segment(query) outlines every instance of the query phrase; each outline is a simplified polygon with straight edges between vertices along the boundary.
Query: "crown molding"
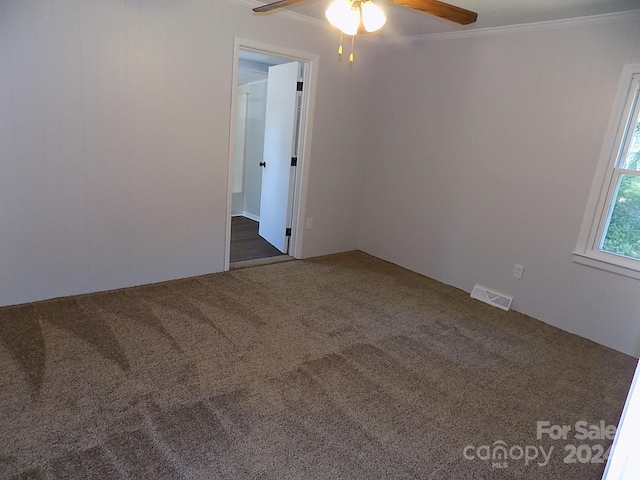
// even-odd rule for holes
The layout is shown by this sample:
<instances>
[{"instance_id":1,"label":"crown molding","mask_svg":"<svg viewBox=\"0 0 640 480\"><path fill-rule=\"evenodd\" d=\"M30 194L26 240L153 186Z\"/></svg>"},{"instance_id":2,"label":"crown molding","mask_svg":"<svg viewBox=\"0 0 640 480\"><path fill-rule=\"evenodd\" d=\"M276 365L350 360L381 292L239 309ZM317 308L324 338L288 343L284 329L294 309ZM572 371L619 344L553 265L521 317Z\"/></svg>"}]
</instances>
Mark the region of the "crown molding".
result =
<instances>
[{"instance_id":1,"label":"crown molding","mask_svg":"<svg viewBox=\"0 0 640 480\"><path fill-rule=\"evenodd\" d=\"M523 24L504 26L482 28L460 31L414 35L386 37L380 36L369 40L385 44L403 44L439 40L480 37L487 36L529 32L545 31L566 28L616 23L624 21L636 21L640 20L640 10L629 11L583 17L577 17L573 18Z\"/></svg>"},{"instance_id":2,"label":"crown molding","mask_svg":"<svg viewBox=\"0 0 640 480\"><path fill-rule=\"evenodd\" d=\"M305 22L310 24L319 25L325 26L326 22L322 20L317 19L295 12L288 10L283 11L279 12L279 16L283 16L299 21ZM263 6L266 2L261 2L254 0L224 0L228 3L234 4L246 7L252 9L256 7Z\"/></svg>"},{"instance_id":3,"label":"crown molding","mask_svg":"<svg viewBox=\"0 0 640 480\"><path fill-rule=\"evenodd\" d=\"M392 44L399 44L418 43L428 41L478 37L550 30L616 23L624 21L640 21L640 9L628 11L589 16L513 25L481 28L458 31L411 35L390 36L386 37L381 35L375 36L360 36L361 39L371 43ZM310 24L327 26L327 22L285 9L279 15ZM252 9L265 4L256 0L224 0L229 3Z\"/></svg>"}]
</instances>

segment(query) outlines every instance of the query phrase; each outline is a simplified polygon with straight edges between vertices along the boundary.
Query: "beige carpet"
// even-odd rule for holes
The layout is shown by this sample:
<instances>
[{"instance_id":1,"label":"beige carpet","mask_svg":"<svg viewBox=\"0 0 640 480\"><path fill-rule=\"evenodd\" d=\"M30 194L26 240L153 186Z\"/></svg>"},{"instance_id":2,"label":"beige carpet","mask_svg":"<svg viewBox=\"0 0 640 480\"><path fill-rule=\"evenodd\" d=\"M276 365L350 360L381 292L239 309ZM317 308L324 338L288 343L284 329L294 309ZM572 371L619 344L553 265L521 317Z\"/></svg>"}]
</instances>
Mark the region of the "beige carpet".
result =
<instances>
[{"instance_id":1,"label":"beige carpet","mask_svg":"<svg viewBox=\"0 0 640 480\"><path fill-rule=\"evenodd\" d=\"M634 359L513 312L505 312L470 299L468 294L358 252L269 265L167 283L0 309L0 478L193 479L244 478L287 479L387 478L462 479L472 478L599 479L604 463L564 463L567 444L584 445L581 459L611 445L609 440L575 440L573 431L567 440L536 439L536 421L573 426L577 422L617 424L634 368ZM552 453L546 467L541 456L531 462L519 457L519 447L531 455L541 446ZM498 445L508 447L507 460L483 460L486 451Z\"/></svg>"}]
</instances>

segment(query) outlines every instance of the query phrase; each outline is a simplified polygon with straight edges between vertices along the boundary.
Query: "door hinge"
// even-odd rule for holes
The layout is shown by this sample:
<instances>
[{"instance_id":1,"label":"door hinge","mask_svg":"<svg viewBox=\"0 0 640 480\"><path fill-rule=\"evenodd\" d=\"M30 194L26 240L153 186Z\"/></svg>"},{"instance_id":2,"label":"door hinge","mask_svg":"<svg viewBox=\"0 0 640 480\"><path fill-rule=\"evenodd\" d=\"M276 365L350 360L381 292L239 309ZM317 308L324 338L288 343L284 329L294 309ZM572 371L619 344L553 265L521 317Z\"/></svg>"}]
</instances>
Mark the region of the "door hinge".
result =
<instances>
[{"instance_id":1,"label":"door hinge","mask_svg":"<svg viewBox=\"0 0 640 480\"><path fill-rule=\"evenodd\" d=\"M296 165L297 167L297 159L298 161L297 157L292 157L291 162L291 166L295 167Z\"/></svg>"},{"instance_id":2,"label":"door hinge","mask_svg":"<svg viewBox=\"0 0 640 480\"><path fill-rule=\"evenodd\" d=\"M302 92L303 90L303 82L299 81L298 83L297 81L297 90L298 92Z\"/></svg>"},{"instance_id":3,"label":"door hinge","mask_svg":"<svg viewBox=\"0 0 640 480\"><path fill-rule=\"evenodd\" d=\"M291 235L291 228L286 228L285 232L285 236L288 237L292 236Z\"/></svg>"}]
</instances>

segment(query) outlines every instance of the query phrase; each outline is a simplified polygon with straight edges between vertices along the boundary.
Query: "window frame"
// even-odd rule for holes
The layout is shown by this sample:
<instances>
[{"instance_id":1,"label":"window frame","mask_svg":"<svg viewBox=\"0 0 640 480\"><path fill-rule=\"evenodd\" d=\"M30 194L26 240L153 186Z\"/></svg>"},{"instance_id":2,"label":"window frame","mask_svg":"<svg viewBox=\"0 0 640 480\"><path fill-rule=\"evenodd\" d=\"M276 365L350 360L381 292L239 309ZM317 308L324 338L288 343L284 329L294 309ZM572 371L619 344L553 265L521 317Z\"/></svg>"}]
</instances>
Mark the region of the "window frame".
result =
<instances>
[{"instance_id":1,"label":"window frame","mask_svg":"<svg viewBox=\"0 0 640 480\"><path fill-rule=\"evenodd\" d=\"M573 254L574 262L633 278L640 279L640 260L604 251L599 248L603 242L618 187L618 179L625 174L640 176L640 171L623 169L618 165L624 161L633 137L626 132L635 126L634 122L640 109L640 64L628 64L623 69L595 175L577 244Z\"/></svg>"}]
</instances>

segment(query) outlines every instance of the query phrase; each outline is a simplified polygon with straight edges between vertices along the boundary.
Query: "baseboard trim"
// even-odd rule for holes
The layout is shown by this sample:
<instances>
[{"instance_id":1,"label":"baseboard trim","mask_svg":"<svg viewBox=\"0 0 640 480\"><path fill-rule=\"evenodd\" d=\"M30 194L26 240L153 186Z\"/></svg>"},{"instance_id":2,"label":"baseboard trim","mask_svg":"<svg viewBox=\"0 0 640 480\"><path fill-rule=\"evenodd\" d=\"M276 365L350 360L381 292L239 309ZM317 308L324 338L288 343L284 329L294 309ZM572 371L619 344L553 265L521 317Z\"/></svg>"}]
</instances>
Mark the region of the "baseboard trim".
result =
<instances>
[{"instance_id":1,"label":"baseboard trim","mask_svg":"<svg viewBox=\"0 0 640 480\"><path fill-rule=\"evenodd\" d=\"M258 222L260 221L260 217L245 211L243 211L242 213L242 217L243 216L250 219L255 221Z\"/></svg>"}]
</instances>

